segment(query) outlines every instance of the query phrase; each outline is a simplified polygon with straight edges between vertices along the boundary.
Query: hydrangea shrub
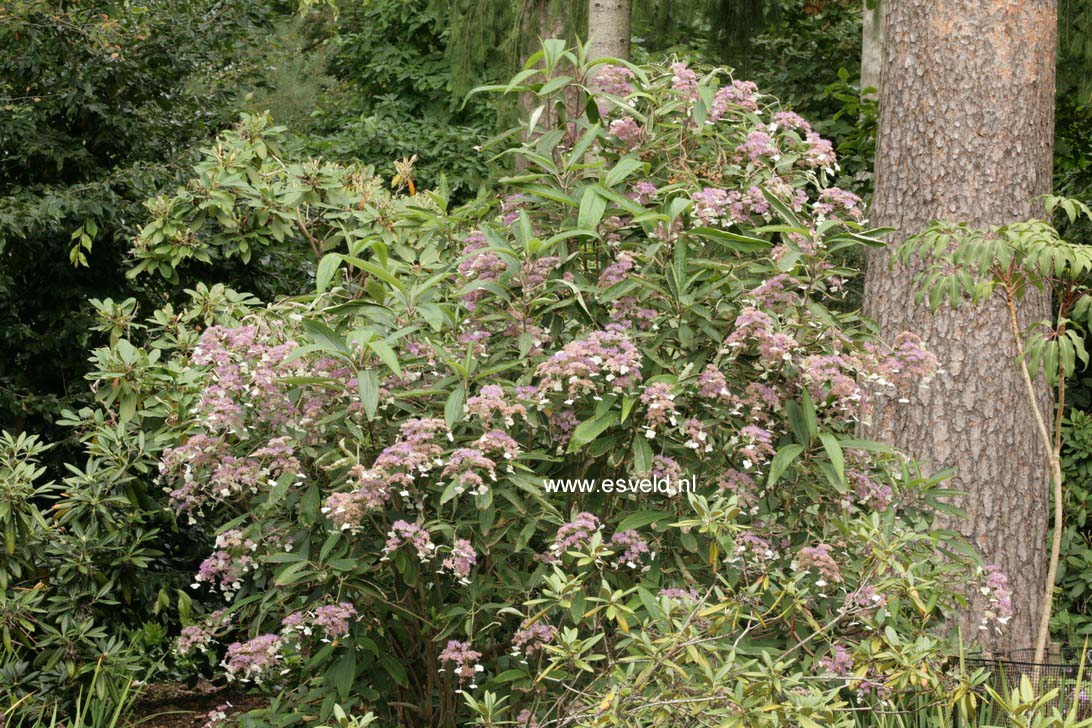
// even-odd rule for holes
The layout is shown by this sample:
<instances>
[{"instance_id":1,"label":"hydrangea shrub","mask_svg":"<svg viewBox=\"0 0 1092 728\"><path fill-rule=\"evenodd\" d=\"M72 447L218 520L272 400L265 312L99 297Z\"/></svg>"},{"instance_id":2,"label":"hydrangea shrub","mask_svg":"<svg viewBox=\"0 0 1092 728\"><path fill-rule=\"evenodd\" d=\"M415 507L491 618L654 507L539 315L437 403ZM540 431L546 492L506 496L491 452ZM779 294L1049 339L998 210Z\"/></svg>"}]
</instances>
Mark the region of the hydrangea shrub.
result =
<instances>
[{"instance_id":1,"label":"hydrangea shrub","mask_svg":"<svg viewBox=\"0 0 1092 728\"><path fill-rule=\"evenodd\" d=\"M158 465L166 498L180 523L208 531L214 545L195 575L178 652L215 666L224 677L273 692L277 725L329 718L335 707L375 709L382 720L405 725L655 725L702 715L740 725L831 725L853 720L844 708L943 680L941 619L968 587L990 589L992 609L982 627L1003 625L1010 606L1003 573L979 568L951 533L932 529L946 490L898 453L851 435L879 398L908 400L937 373L936 361L910 332L881 343L858 313L844 309L844 252L876 243L854 194L828 186L837 163L833 150L803 119L722 71L590 64L552 41L506 89L536 101L517 143L495 150L519 163L496 197L450 211L443 190L391 198L377 184L326 165L322 195L266 195L244 188L253 253L297 217L330 234L308 240L317 258L318 294L252 307L237 320L210 325L174 363L173 378L194 386L186 408L174 409ZM239 254L237 214L205 216L198 200L171 200L172 236L146 230L138 253L143 268L160 270L197 239L205 256ZM695 481L694 492L548 492L546 479L623 480ZM238 187L286 175L255 154Z\"/></svg>"}]
</instances>

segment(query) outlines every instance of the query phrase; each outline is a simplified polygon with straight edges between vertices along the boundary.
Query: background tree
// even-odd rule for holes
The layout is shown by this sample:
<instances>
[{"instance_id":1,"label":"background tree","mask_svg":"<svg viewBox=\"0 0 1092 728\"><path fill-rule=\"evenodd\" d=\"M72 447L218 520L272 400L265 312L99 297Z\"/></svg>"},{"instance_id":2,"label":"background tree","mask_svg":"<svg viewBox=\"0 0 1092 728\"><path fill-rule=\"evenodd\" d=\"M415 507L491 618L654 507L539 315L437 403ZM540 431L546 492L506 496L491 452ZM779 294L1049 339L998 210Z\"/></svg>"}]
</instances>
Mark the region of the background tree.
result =
<instances>
[{"instance_id":1,"label":"background tree","mask_svg":"<svg viewBox=\"0 0 1092 728\"><path fill-rule=\"evenodd\" d=\"M886 57L880 91L880 109L873 222L897 228L892 244L920 232L932 219L966 221L976 226L996 225L1033 216L1033 199L1051 189L1057 0L974 1L957 5L940 5L922 0L896 0L887 7L882 40ZM878 410L868 434L891 442L936 467L955 466L959 471L957 484L969 493L959 501L970 518L956 524L970 541L1012 576L1016 613L1005 640L1023 646L1031 645L1046 571L1047 478L1033 420L1021 405L1022 383L1011 360L1015 353L1005 331L1006 312L997 304L934 314L913 302L913 269L903 266L888 268L889 247L871 257L866 280L865 310L885 332L915 330L939 356L945 373L909 411ZM1027 291L1020 310L1024 326L1049 317L1048 299L1039 291Z\"/></svg>"},{"instance_id":2,"label":"background tree","mask_svg":"<svg viewBox=\"0 0 1092 728\"><path fill-rule=\"evenodd\" d=\"M284 9L276 3L202 0L181 4L160 0L135 5L108 0L74 4L49 0L23 0L0 5L0 43L6 50L0 61L0 425L17 431L27 429L61 440L65 434L50 427L61 407L82 391L91 312L87 299L137 292L144 303L154 299L133 289L124 279L124 261L129 240L144 217L143 201L163 185L173 184L191 146L228 124L250 65L238 63L260 32L269 32L271 19ZM69 254L74 242L78 245L75 268Z\"/></svg>"},{"instance_id":3,"label":"background tree","mask_svg":"<svg viewBox=\"0 0 1092 728\"><path fill-rule=\"evenodd\" d=\"M869 88L879 89L880 75L883 64L883 47L882 43L884 3L879 0L863 0L862 21L862 44L860 86L862 91Z\"/></svg>"},{"instance_id":4,"label":"background tree","mask_svg":"<svg viewBox=\"0 0 1092 728\"><path fill-rule=\"evenodd\" d=\"M629 58L631 27L631 6L629 0L589 0L588 13L588 37L590 41L589 53L592 58L605 57Z\"/></svg>"}]
</instances>

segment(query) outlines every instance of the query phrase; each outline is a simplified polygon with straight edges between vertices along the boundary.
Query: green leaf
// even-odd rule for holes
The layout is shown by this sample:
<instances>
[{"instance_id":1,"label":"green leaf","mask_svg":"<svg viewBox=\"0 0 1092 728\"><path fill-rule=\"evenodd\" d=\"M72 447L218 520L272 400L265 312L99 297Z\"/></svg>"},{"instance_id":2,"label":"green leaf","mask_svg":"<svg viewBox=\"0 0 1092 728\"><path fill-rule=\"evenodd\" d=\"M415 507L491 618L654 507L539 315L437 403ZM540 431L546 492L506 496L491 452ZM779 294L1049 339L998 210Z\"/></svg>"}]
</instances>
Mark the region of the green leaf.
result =
<instances>
[{"instance_id":1,"label":"green leaf","mask_svg":"<svg viewBox=\"0 0 1092 728\"><path fill-rule=\"evenodd\" d=\"M606 209L606 201L594 187L587 187L582 196L578 216L578 225L579 229L596 230Z\"/></svg>"},{"instance_id":2,"label":"green leaf","mask_svg":"<svg viewBox=\"0 0 1092 728\"><path fill-rule=\"evenodd\" d=\"M394 372L396 376L401 376L401 370L396 353L390 345L383 341L379 340L368 341L368 345L372 350L389 369Z\"/></svg>"},{"instance_id":3,"label":"green leaf","mask_svg":"<svg viewBox=\"0 0 1092 728\"><path fill-rule=\"evenodd\" d=\"M653 454L647 439L638 433L633 440L632 448L634 461L634 468L637 475L645 475L651 471Z\"/></svg>"},{"instance_id":4,"label":"green leaf","mask_svg":"<svg viewBox=\"0 0 1092 728\"><path fill-rule=\"evenodd\" d=\"M711 240L725 247L744 253L760 252L770 248L772 244L769 240L740 234L708 227L701 227L689 231L694 235Z\"/></svg>"},{"instance_id":5,"label":"green leaf","mask_svg":"<svg viewBox=\"0 0 1092 728\"><path fill-rule=\"evenodd\" d=\"M274 583L275 586L286 586L297 582L309 575L305 573L300 573L304 568L308 566L308 562L303 561L292 563L277 574Z\"/></svg>"},{"instance_id":6,"label":"green leaf","mask_svg":"<svg viewBox=\"0 0 1092 728\"><path fill-rule=\"evenodd\" d=\"M372 262L353 256L343 255L342 259L356 267L387 283L405 296L406 288L402 283L394 274Z\"/></svg>"},{"instance_id":7,"label":"green leaf","mask_svg":"<svg viewBox=\"0 0 1092 728\"><path fill-rule=\"evenodd\" d=\"M323 257L318 265L316 275L316 288L318 293L323 293L329 285L341 262L341 256L337 253L328 253Z\"/></svg>"},{"instance_id":8,"label":"green leaf","mask_svg":"<svg viewBox=\"0 0 1092 728\"><path fill-rule=\"evenodd\" d=\"M379 399L379 387L378 376L374 370L371 369L358 372L358 386L360 399L368 419L372 420L376 417Z\"/></svg>"},{"instance_id":9,"label":"green leaf","mask_svg":"<svg viewBox=\"0 0 1092 728\"><path fill-rule=\"evenodd\" d=\"M819 437L828 456L839 478L844 481L845 479L845 458L840 444L836 436L831 433L821 433Z\"/></svg>"},{"instance_id":10,"label":"green leaf","mask_svg":"<svg viewBox=\"0 0 1092 728\"><path fill-rule=\"evenodd\" d=\"M319 348L328 353L348 355L349 351L345 339L334 331L323 322L311 319L305 319L301 322L301 326Z\"/></svg>"},{"instance_id":11,"label":"green leaf","mask_svg":"<svg viewBox=\"0 0 1092 728\"><path fill-rule=\"evenodd\" d=\"M600 416L585 421L576 427L568 445L567 452L573 452L593 441L606 429L618 423L618 414L612 410Z\"/></svg>"},{"instance_id":12,"label":"green leaf","mask_svg":"<svg viewBox=\"0 0 1092 728\"><path fill-rule=\"evenodd\" d=\"M404 688L409 687L408 674L403 664L387 653L380 658L380 663L389 676L400 686Z\"/></svg>"},{"instance_id":13,"label":"green leaf","mask_svg":"<svg viewBox=\"0 0 1092 728\"><path fill-rule=\"evenodd\" d=\"M341 700L345 700L349 697L356 675L356 657L351 640L347 640L348 648L345 653L332 669L328 677L332 676L332 681Z\"/></svg>"},{"instance_id":14,"label":"green leaf","mask_svg":"<svg viewBox=\"0 0 1092 728\"><path fill-rule=\"evenodd\" d=\"M767 480L767 485L772 486L776 484L788 468L804 450L804 446L794 443L786 446L777 452L771 464L769 474Z\"/></svg>"},{"instance_id":15,"label":"green leaf","mask_svg":"<svg viewBox=\"0 0 1092 728\"><path fill-rule=\"evenodd\" d=\"M615 530L619 532L633 529L637 529L658 521L668 520L674 518L673 514L661 511L651 510L643 510L634 512L622 520L617 526Z\"/></svg>"},{"instance_id":16,"label":"green leaf","mask_svg":"<svg viewBox=\"0 0 1092 728\"><path fill-rule=\"evenodd\" d=\"M604 179L604 184L610 188L619 184L629 177L633 172L645 166L645 163L634 157L628 156L620 159L607 173Z\"/></svg>"},{"instance_id":17,"label":"green leaf","mask_svg":"<svg viewBox=\"0 0 1092 728\"><path fill-rule=\"evenodd\" d=\"M449 431L452 430L457 422L462 418L464 412L465 396L465 387L460 383L452 391L445 404L445 423Z\"/></svg>"},{"instance_id":18,"label":"green leaf","mask_svg":"<svg viewBox=\"0 0 1092 728\"><path fill-rule=\"evenodd\" d=\"M499 683L501 684L523 679L528 679L529 675L525 669L520 669L513 668L504 671L492 678L491 682Z\"/></svg>"}]
</instances>

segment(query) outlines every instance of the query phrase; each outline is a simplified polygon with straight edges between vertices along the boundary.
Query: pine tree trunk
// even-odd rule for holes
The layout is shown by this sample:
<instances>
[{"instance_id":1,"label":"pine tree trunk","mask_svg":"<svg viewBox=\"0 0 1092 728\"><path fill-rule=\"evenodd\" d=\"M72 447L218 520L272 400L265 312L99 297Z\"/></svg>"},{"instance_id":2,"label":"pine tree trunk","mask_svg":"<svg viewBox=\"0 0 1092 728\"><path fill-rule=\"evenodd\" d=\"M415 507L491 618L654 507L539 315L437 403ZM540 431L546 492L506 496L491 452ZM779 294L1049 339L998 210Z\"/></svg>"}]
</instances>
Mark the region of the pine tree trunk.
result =
<instances>
[{"instance_id":1,"label":"pine tree trunk","mask_svg":"<svg viewBox=\"0 0 1092 728\"><path fill-rule=\"evenodd\" d=\"M590 43L589 58L615 57L628 60L630 51L631 21L631 11L630 0L588 0L588 36Z\"/></svg>"},{"instance_id":2,"label":"pine tree trunk","mask_svg":"<svg viewBox=\"0 0 1092 728\"><path fill-rule=\"evenodd\" d=\"M874 224L898 228L890 243L893 248L937 218L983 226L1030 218L1041 209L1032 199L1051 189L1057 0L969 0L937 3L933 0L881 0L884 5L883 43L885 60L880 88L875 194L871 217ZM979 308L942 309L936 316L914 301L913 270L888 267L890 247L872 254L866 276L865 312L877 320L885 338L904 330L917 332L940 358L944 373L912 405L890 405L876 412L865 434L894 444L935 468L958 467L955 486L969 493L957 501L970 518L953 524L990 562L998 564L1010 577L1016 614L1001 637L977 630L982 604L976 604L959 620L965 637L992 646L1033 646L1046 570L1049 497L1045 458L1025 399L1002 304L996 301ZM1022 324L1049 318L1049 300L1033 291L1021 303ZM1040 382L1042 403L1049 409L1049 393Z\"/></svg>"},{"instance_id":3,"label":"pine tree trunk","mask_svg":"<svg viewBox=\"0 0 1092 728\"><path fill-rule=\"evenodd\" d=\"M883 25L882 21L884 6L893 0L872 0L873 8L868 7L869 0L862 0L863 22L860 85L862 92L868 88L879 89L880 75L883 64L883 46L882 39Z\"/></svg>"}]
</instances>

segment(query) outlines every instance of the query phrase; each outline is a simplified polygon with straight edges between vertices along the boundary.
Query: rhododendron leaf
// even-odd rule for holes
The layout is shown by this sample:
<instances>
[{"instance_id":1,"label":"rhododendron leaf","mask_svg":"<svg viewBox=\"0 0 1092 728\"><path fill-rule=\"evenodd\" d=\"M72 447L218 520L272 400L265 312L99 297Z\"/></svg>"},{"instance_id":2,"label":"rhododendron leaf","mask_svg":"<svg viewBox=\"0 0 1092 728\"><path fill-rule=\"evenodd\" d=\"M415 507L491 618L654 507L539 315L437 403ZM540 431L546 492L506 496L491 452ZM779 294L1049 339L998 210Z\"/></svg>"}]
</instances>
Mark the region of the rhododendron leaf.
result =
<instances>
[{"instance_id":1,"label":"rhododendron leaf","mask_svg":"<svg viewBox=\"0 0 1092 728\"><path fill-rule=\"evenodd\" d=\"M1058 376L1059 349L1057 340L1047 340L1043 342L1042 351L1042 367L1044 376L1050 384L1056 383Z\"/></svg>"},{"instance_id":2,"label":"rhododendron leaf","mask_svg":"<svg viewBox=\"0 0 1092 728\"><path fill-rule=\"evenodd\" d=\"M631 277L614 285L596 297L600 303L607 303L616 299L623 297L641 287L641 283Z\"/></svg>"},{"instance_id":3,"label":"rhododendron leaf","mask_svg":"<svg viewBox=\"0 0 1092 728\"><path fill-rule=\"evenodd\" d=\"M688 251L684 238L675 244L673 258L673 265L669 272L668 280L669 286L674 283L677 298L682 296L686 291L688 287L687 268Z\"/></svg>"},{"instance_id":4,"label":"rhododendron leaf","mask_svg":"<svg viewBox=\"0 0 1092 728\"><path fill-rule=\"evenodd\" d=\"M789 416L791 430L797 442L806 446L810 446L817 433L814 429L810 420L805 411L805 407L794 400L790 400L785 403L786 414Z\"/></svg>"},{"instance_id":5,"label":"rhododendron leaf","mask_svg":"<svg viewBox=\"0 0 1092 728\"><path fill-rule=\"evenodd\" d=\"M458 481L453 480L446 485L441 493L439 503L442 505L447 503L454 499L459 495L458 490L459 486Z\"/></svg>"},{"instance_id":6,"label":"rhododendron leaf","mask_svg":"<svg viewBox=\"0 0 1092 728\"><path fill-rule=\"evenodd\" d=\"M599 109L599 101L596 96L592 94L588 94L585 103L584 110L585 114L590 121L597 124L601 123L602 119Z\"/></svg>"},{"instance_id":7,"label":"rhododendron leaf","mask_svg":"<svg viewBox=\"0 0 1092 728\"><path fill-rule=\"evenodd\" d=\"M844 493L848 492L848 485L845 480L844 476L840 476L829 462L820 462L817 466L834 490L839 493ZM813 495L817 499L821 497L818 491Z\"/></svg>"},{"instance_id":8,"label":"rhododendron leaf","mask_svg":"<svg viewBox=\"0 0 1092 728\"><path fill-rule=\"evenodd\" d=\"M610 187L602 184L595 184L594 187L603 198L608 201L613 203L634 216L643 215L648 212L645 207ZM678 202L681 206L686 207L690 204L688 200L674 200L672 204Z\"/></svg>"},{"instance_id":9,"label":"rhododendron leaf","mask_svg":"<svg viewBox=\"0 0 1092 728\"><path fill-rule=\"evenodd\" d=\"M356 677L356 651L350 645L345 651L341 659L337 661L327 674L327 683L334 685L341 700L346 700L353 689L353 681Z\"/></svg>"},{"instance_id":10,"label":"rhododendron leaf","mask_svg":"<svg viewBox=\"0 0 1092 728\"><path fill-rule=\"evenodd\" d=\"M556 279L557 283L570 289L573 293L582 310L590 317L592 317L592 315L586 304L581 290L572 282L562 279Z\"/></svg>"},{"instance_id":11,"label":"rhododendron leaf","mask_svg":"<svg viewBox=\"0 0 1092 728\"><path fill-rule=\"evenodd\" d=\"M515 550L519 552L526 548L537 529L538 525L537 520L532 520L524 525L520 530L515 543ZM505 496L507 497L511 494L505 493Z\"/></svg>"},{"instance_id":12,"label":"rhododendron leaf","mask_svg":"<svg viewBox=\"0 0 1092 728\"><path fill-rule=\"evenodd\" d=\"M546 239L541 252L546 252L562 241L572 238L583 237L594 237L596 234L594 230L573 229L558 233ZM577 202L573 199L572 203L575 207Z\"/></svg>"},{"instance_id":13,"label":"rhododendron leaf","mask_svg":"<svg viewBox=\"0 0 1092 728\"><path fill-rule=\"evenodd\" d=\"M567 172L575 169L579 166L595 166L603 164L601 160L590 162L586 154L591 145L601 136L601 127L597 124L593 124L581 133L580 137L566 156L566 161L565 168Z\"/></svg>"},{"instance_id":14,"label":"rhododendron leaf","mask_svg":"<svg viewBox=\"0 0 1092 728\"><path fill-rule=\"evenodd\" d=\"M127 395L119 401L119 417L121 422L125 423L129 421L135 416L137 408L138 402L136 395Z\"/></svg>"},{"instance_id":15,"label":"rhododendron leaf","mask_svg":"<svg viewBox=\"0 0 1092 728\"><path fill-rule=\"evenodd\" d=\"M792 443L781 448L776 454L771 462L769 474L767 478L767 485L772 486L776 484L788 468L793 462L804 450L803 446L796 443Z\"/></svg>"},{"instance_id":16,"label":"rhododendron leaf","mask_svg":"<svg viewBox=\"0 0 1092 728\"><path fill-rule=\"evenodd\" d=\"M582 592L577 592L572 597L572 604L569 611L572 619L578 622L582 620L584 616L586 607L586 595ZM587 669L591 670L590 665Z\"/></svg>"},{"instance_id":17,"label":"rhododendron leaf","mask_svg":"<svg viewBox=\"0 0 1092 728\"><path fill-rule=\"evenodd\" d=\"M178 612L180 620L183 625L188 626L191 622L192 616L192 600L188 594L182 589L176 589L176 595L178 608Z\"/></svg>"},{"instance_id":18,"label":"rhododendron leaf","mask_svg":"<svg viewBox=\"0 0 1092 728\"><path fill-rule=\"evenodd\" d=\"M602 416L612 409L618 400L617 395L611 394L602 397L596 404L594 412L594 417L600 417ZM625 406L623 401L623 412L625 412ZM633 399L631 398L623 398L626 399Z\"/></svg>"},{"instance_id":19,"label":"rhododendron leaf","mask_svg":"<svg viewBox=\"0 0 1092 728\"><path fill-rule=\"evenodd\" d=\"M394 274L382 267L370 261L346 255L343 260L368 273L372 276L386 283L405 296L408 292L404 285Z\"/></svg>"},{"instance_id":20,"label":"rhododendron leaf","mask_svg":"<svg viewBox=\"0 0 1092 728\"><path fill-rule=\"evenodd\" d=\"M756 234L779 233L786 235L791 234L805 235L806 236L811 234L810 230L806 228L782 224L774 224L770 225L766 225L753 229Z\"/></svg>"},{"instance_id":21,"label":"rhododendron leaf","mask_svg":"<svg viewBox=\"0 0 1092 728\"><path fill-rule=\"evenodd\" d=\"M1089 364L1089 356L1082 335L1074 329L1070 328L1066 332L1075 350L1076 356L1079 361L1086 366Z\"/></svg>"},{"instance_id":22,"label":"rhododendron leaf","mask_svg":"<svg viewBox=\"0 0 1092 728\"><path fill-rule=\"evenodd\" d=\"M469 293L480 290L487 291L497 297L497 299L506 302L511 300L511 295L509 291L503 287L492 281L479 280L475 280L458 290L458 296L464 296ZM564 281L558 281L561 283L568 283Z\"/></svg>"},{"instance_id":23,"label":"rhododendron leaf","mask_svg":"<svg viewBox=\"0 0 1092 728\"><path fill-rule=\"evenodd\" d=\"M608 465L616 465L615 456L620 452L624 452L624 450L620 451L617 447L617 435L612 435L608 437L599 438L587 445L586 453L593 458L598 458L607 455L611 456L608 460Z\"/></svg>"},{"instance_id":24,"label":"rhododendron leaf","mask_svg":"<svg viewBox=\"0 0 1092 728\"><path fill-rule=\"evenodd\" d=\"M539 104L531 113L528 118L527 127L529 134L534 134L539 119L546 108L546 104Z\"/></svg>"},{"instance_id":25,"label":"rhododendron leaf","mask_svg":"<svg viewBox=\"0 0 1092 728\"><path fill-rule=\"evenodd\" d=\"M1060 368L1056 376L1051 377L1051 384L1055 383L1059 377L1069 377L1075 370L1075 352L1071 340L1067 337L1063 337L1056 340L1058 351L1058 357Z\"/></svg>"},{"instance_id":26,"label":"rhododendron leaf","mask_svg":"<svg viewBox=\"0 0 1092 728\"><path fill-rule=\"evenodd\" d=\"M267 563L294 563L308 560L306 556L297 552L277 552L264 557L263 561Z\"/></svg>"}]
</instances>

